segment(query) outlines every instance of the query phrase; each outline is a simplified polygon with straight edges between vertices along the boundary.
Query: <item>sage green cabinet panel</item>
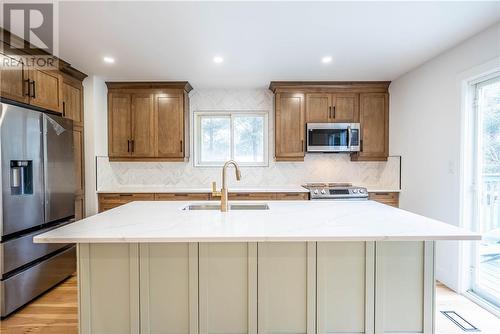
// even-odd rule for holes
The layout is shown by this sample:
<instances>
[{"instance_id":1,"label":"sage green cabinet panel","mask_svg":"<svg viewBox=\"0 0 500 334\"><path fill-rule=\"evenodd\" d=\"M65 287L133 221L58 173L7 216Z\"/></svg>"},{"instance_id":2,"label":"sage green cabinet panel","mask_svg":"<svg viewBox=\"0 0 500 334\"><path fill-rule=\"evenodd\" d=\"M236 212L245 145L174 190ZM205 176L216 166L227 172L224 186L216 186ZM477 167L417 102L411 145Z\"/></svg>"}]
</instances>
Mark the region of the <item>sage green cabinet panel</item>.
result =
<instances>
[{"instance_id":1,"label":"sage green cabinet panel","mask_svg":"<svg viewBox=\"0 0 500 334\"><path fill-rule=\"evenodd\" d=\"M375 294L376 298L375 307L376 316L375 325L375 333L432 333L434 295L434 246L433 242L394 242L376 242L376 280Z\"/></svg>"},{"instance_id":2,"label":"sage green cabinet panel","mask_svg":"<svg viewBox=\"0 0 500 334\"><path fill-rule=\"evenodd\" d=\"M197 251L197 244L183 243L154 243L150 244L141 244L140 251L141 266L140 285L141 307L141 334L192 334L197 333L197 268L198 264Z\"/></svg>"},{"instance_id":3,"label":"sage green cabinet panel","mask_svg":"<svg viewBox=\"0 0 500 334\"><path fill-rule=\"evenodd\" d=\"M103 334L115 333L132 334L139 334L139 279L138 244L79 244L79 260L80 310L80 333ZM82 281L81 276L87 278Z\"/></svg>"},{"instance_id":4,"label":"sage green cabinet panel","mask_svg":"<svg viewBox=\"0 0 500 334\"><path fill-rule=\"evenodd\" d=\"M317 318L318 334L333 333L373 333L373 320L374 315L373 306L374 298L373 294L374 274L374 242L317 242Z\"/></svg>"},{"instance_id":5,"label":"sage green cabinet panel","mask_svg":"<svg viewBox=\"0 0 500 334\"><path fill-rule=\"evenodd\" d=\"M281 243L277 242L258 243L258 334L279 333L292 333L296 334L303 333L311 334L315 333L315 283L316 243L296 242Z\"/></svg>"},{"instance_id":6,"label":"sage green cabinet panel","mask_svg":"<svg viewBox=\"0 0 500 334\"><path fill-rule=\"evenodd\" d=\"M238 243L199 243L199 298L200 334L212 334L257 333L256 323L257 319L257 248L256 243Z\"/></svg>"}]
</instances>

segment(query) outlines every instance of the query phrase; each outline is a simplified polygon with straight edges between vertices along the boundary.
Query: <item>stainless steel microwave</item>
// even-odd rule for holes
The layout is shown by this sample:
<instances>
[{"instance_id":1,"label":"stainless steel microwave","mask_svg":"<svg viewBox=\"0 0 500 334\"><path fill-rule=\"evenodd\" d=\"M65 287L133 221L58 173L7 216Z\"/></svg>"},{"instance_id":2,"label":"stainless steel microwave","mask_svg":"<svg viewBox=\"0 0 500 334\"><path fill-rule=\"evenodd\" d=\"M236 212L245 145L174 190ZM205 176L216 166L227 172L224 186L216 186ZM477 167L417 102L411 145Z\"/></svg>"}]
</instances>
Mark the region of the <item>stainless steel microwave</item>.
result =
<instances>
[{"instance_id":1,"label":"stainless steel microwave","mask_svg":"<svg viewBox=\"0 0 500 334\"><path fill-rule=\"evenodd\" d=\"M307 123L307 152L356 152L360 151L360 123Z\"/></svg>"}]
</instances>

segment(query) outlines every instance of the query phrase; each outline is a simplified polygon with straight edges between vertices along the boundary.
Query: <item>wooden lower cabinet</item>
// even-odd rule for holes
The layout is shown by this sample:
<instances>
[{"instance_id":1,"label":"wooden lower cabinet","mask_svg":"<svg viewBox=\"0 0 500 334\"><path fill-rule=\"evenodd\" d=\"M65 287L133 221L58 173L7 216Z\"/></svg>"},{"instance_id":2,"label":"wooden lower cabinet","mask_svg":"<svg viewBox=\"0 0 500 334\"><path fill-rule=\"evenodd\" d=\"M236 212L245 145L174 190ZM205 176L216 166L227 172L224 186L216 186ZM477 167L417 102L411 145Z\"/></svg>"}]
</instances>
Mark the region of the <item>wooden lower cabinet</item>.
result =
<instances>
[{"instance_id":1,"label":"wooden lower cabinet","mask_svg":"<svg viewBox=\"0 0 500 334\"><path fill-rule=\"evenodd\" d=\"M243 334L271 333L296 334L358 333L373 334L396 333L432 333L434 316L434 242L397 242L268 242L109 244L79 244L80 332L96 334L120 333Z\"/></svg>"},{"instance_id":2,"label":"wooden lower cabinet","mask_svg":"<svg viewBox=\"0 0 500 334\"><path fill-rule=\"evenodd\" d=\"M80 195L75 196L75 220L79 220L84 218L85 216L85 206L84 201L85 203L85 198L84 194Z\"/></svg>"},{"instance_id":3,"label":"wooden lower cabinet","mask_svg":"<svg viewBox=\"0 0 500 334\"><path fill-rule=\"evenodd\" d=\"M98 194L99 213L134 201L155 201L155 194L151 193L107 193L105 194Z\"/></svg>"},{"instance_id":4,"label":"wooden lower cabinet","mask_svg":"<svg viewBox=\"0 0 500 334\"><path fill-rule=\"evenodd\" d=\"M369 199L372 200L385 204L395 207L399 207L399 193L397 192L370 192L369 195Z\"/></svg>"},{"instance_id":5,"label":"wooden lower cabinet","mask_svg":"<svg viewBox=\"0 0 500 334\"><path fill-rule=\"evenodd\" d=\"M197 201L220 200L220 197L215 197L208 193L174 193L101 193L98 195L99 213L133 201ZM308 200L310 195L306 192L297 193L289 192L285 193L265 192L259 192L257 193L229 193L229 200L304 200Z\"/></svg>"}]
</instances>

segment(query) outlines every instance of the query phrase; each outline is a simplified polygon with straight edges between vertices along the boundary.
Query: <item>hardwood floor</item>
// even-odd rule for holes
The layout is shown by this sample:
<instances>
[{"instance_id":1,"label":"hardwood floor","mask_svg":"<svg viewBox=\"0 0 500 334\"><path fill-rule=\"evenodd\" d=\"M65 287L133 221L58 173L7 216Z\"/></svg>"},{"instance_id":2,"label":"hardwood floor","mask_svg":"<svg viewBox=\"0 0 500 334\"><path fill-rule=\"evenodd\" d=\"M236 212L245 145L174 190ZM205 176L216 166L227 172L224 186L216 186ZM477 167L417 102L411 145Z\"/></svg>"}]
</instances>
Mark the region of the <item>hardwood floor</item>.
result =
<instances>
[{"instance_id":1,"label":"hardwood floor","mask_svg":"<svg viewBox=\"0 0 500 334\"><path fill-rule=\"evenodd\" d=\"M5 320L0 323L0 334L78 334L77 301L77 282L76 275L72 277ZM465 333L439 312L441 311L455 311L481 330L482 334L497 334L500 327L500 319L491 314L463 296L457 294L438 282L436 292L436 334L460 334Z\"/></svg>"},{"instance_id":2,"label":"hardwood floor","mask_svg":"<svg viewBox=\"0 0 500 334\"><path fill-rule=\"evenodd\" d=\"M6 334L78 334L77 297L77 281L76 276L72 276L64 282L38 298L34 301L6 319L1 321L0 326L0 334Z\"/></svg>"}]
</instances>

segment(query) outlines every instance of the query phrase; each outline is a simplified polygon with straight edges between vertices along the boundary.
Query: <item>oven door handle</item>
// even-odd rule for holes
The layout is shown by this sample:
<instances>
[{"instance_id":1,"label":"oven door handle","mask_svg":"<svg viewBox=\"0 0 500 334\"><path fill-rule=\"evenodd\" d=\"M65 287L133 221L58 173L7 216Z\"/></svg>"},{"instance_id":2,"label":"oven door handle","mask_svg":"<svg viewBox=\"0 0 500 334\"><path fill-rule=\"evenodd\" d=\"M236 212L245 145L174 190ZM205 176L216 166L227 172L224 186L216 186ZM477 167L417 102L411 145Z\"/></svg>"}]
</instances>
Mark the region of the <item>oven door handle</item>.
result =
<instances>
[{"instance_id":1,"label":"oven door handle","mask_svg":"<svg viewBox=\"0 0 500 334\"><path fill-rule=\"evenodd\" d=\"M347 128L348 132L348 151L351 151L351 147L352 133L350 124Z\"/></svg>"}]
</instances>

